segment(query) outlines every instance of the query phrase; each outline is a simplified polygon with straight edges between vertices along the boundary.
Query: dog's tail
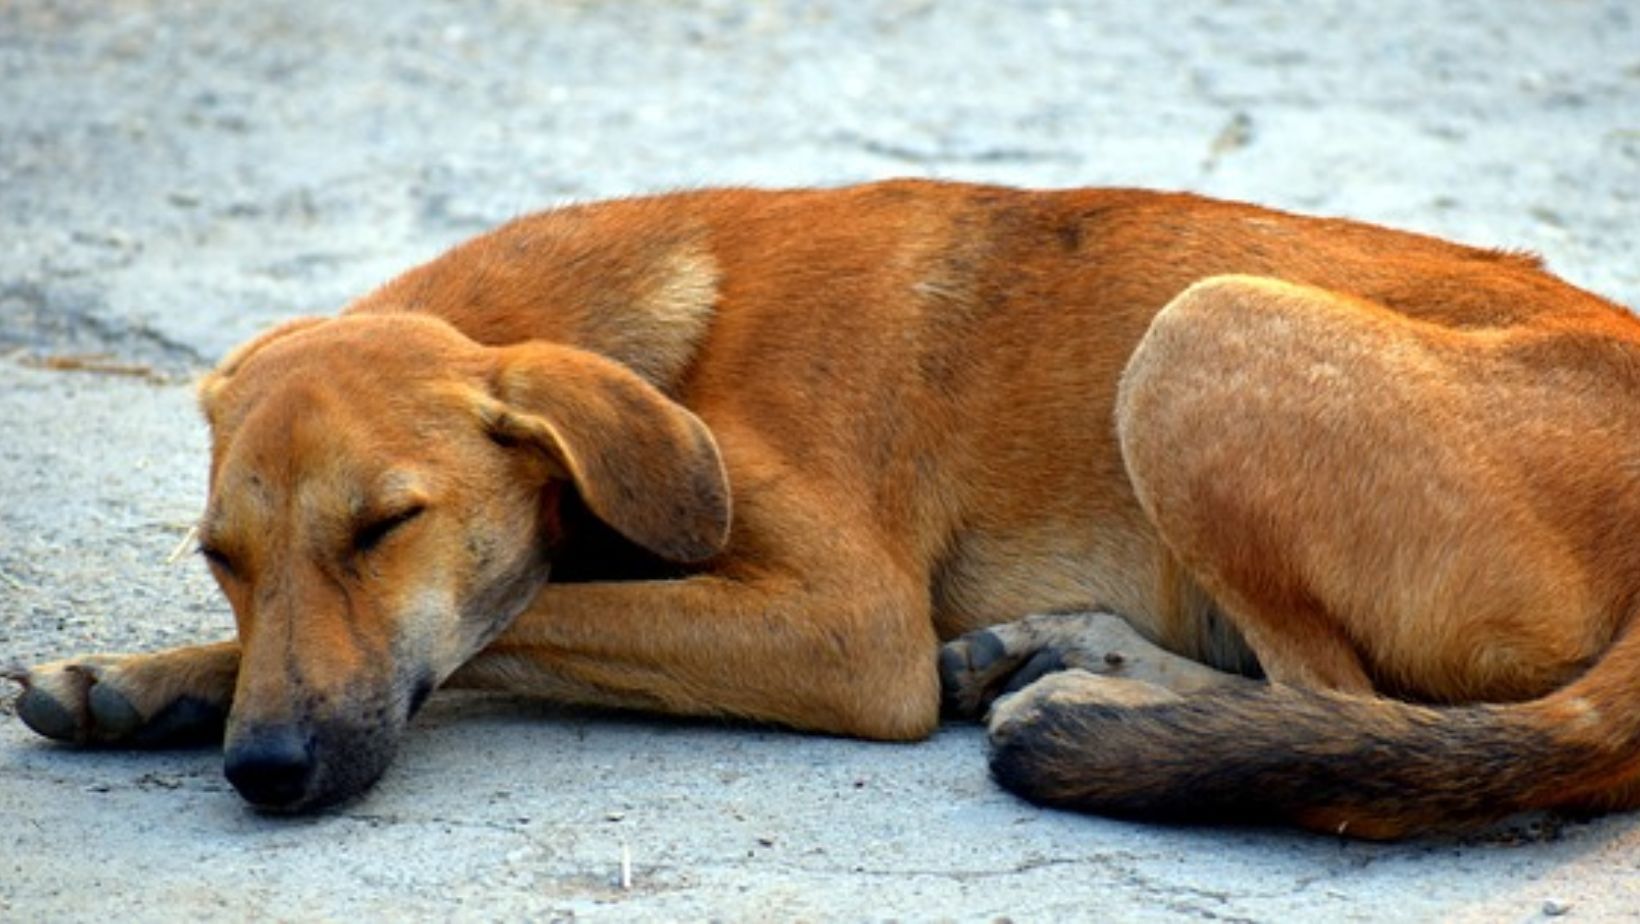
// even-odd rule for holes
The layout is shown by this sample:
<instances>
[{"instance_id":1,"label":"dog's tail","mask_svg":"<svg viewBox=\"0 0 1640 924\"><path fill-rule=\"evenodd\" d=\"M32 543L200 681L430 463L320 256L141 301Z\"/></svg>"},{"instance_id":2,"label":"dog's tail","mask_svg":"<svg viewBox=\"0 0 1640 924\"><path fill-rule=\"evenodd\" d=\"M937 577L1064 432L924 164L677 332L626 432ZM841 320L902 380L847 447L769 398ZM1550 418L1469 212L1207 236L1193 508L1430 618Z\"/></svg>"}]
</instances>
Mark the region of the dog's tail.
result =
<instances>
[{"instance_id":1,"label":"dog's tail","mask_svg":"<svg viewBox=\"0 0 1640 924\"><path fill-rule=\"evenodd\" d=\"M1037 803L1119 816L1182 822L1231 821L1291 821L1309 828L1368 838L1388 838L1488 821L1519 811L1558 807L1600 810L1634 804L1640 782L1640 628L1631 627L1584 676L1545 698L1517 704L1434 707L1276 685L1251 685L1137 706L1049 699L1002 738L992 753L991 770L1001 785Z\"/></svg>"}]
</instances>

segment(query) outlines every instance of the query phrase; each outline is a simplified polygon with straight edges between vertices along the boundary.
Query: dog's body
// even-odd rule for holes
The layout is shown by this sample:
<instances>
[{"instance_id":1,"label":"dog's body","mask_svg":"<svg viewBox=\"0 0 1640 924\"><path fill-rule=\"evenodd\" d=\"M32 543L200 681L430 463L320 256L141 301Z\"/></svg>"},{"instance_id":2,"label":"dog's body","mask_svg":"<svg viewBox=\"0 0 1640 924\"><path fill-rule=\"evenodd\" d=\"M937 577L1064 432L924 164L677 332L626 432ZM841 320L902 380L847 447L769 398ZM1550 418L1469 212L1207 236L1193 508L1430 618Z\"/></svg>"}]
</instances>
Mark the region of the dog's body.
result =
<instances>
[{"instance_id":1,"label":"dog's body","mask_svg":"<svg viewBox=\"0 0 1640 924\"><path fill-rule=\"evenodd\" d=\"M1625 806L1640 794L1640 541L1640 320L1541 271L1535 260L1342 221L1306 218L1195 197L1121 190L1044 193L899 181L831 191L707 191L562 209L513 222L393 281L331 321L295 322L239 350L200 389L215 439L204 543L239 619L238 642L125 659L79 659L30 671L20 713L53 737L98 741L162 740L227 723L229 776L254 803L296 809L358 792L377 776L421 695L443 681L679 713L733 715L845 735L912 740L933 730L942 705L973 713L1009 680L1072 666L996 710L998 777L1037 800L1109 811L1185 818L1262 813L1373 837L1549 805ZM1150 640L1221 675L1120 638L1108 617L1018 619L1034 613L1114 612Z\"/></svg>"}]
</instances>

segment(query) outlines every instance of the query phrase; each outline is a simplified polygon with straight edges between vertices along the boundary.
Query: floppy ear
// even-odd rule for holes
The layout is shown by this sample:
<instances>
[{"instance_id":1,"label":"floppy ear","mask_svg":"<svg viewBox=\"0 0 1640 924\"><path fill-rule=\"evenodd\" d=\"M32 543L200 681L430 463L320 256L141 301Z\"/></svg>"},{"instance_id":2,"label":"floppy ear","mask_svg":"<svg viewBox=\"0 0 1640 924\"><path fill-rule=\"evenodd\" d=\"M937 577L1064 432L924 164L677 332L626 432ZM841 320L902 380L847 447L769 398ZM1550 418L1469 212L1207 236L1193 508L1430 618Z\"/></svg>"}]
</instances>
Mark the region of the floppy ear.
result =
<instances>
[{"instance_id":1,"label":"floppy ear","mask_svg":"<svg viewBox=\"0 0 1640 924\"><path fill-rule=\"evenodd\" d=\"M712 434L701 420L624 366L596 354L551 343L534 342L498 348L492 401L479 409L493 435L504 441L523 443L543 451L576 486L592 512L629 539L668 560L683 562L703 561L719 552L727 542L731 515L731 494L723 463Z\"/></svg>"}]
</instances>

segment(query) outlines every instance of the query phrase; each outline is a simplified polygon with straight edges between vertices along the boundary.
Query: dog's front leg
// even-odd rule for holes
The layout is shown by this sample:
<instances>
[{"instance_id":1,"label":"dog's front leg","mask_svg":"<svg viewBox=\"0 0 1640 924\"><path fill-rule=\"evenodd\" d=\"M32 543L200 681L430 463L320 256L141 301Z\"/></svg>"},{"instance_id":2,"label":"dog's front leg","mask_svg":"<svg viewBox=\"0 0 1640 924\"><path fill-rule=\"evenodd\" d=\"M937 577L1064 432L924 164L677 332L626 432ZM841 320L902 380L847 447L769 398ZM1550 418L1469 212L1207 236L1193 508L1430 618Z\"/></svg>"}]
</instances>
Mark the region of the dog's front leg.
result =
<instances>
[{"instance_id":1,"label":"dog's front leg","mask_svg":"<svg viewBox=\"0 0 1640 924\"><path fill-rule=\"evenodd\" d=\"M15 706L18 716L33 730L46 737L83 744L142 747L190 744L220 740L230 706L240 658L239 643L230 641L141 654L80 656L27 668L8 668L0 674L24 686Z\"/></svg>"},{"instance_id":2,"label":"dog's front leg","mask_svg":"<svg viewBox=\"0 0 1640 924\"><path fill-rule=\"evenodd\" d=\"M852 575L848 585L772 578L744 580L711 574L677 581L549 585L523 616L452 678L452 685L513 690L573 701L693 715L726 715L779 723L802 729L878 739L913 740L930 734L938 722L940 690L936 667L937 644L924 596L907 584Z\"/></svg>"}]
</instances>

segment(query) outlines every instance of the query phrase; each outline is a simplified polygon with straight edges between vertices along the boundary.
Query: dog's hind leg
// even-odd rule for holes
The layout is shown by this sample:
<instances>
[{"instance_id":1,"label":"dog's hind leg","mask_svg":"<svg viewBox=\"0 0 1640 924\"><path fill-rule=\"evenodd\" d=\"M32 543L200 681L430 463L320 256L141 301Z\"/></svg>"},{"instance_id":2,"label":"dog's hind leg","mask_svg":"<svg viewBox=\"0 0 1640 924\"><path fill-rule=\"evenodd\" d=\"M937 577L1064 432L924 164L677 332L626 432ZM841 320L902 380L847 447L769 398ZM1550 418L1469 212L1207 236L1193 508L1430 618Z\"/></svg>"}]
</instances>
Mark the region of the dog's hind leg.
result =
<instances>
[{"instance_id":1,"label":"dog's hind leg","mask_svg":"<svg viewBox=\"0 0 1640 924\"><path fill-rule=\"evenodd\" d=\"M1392 307L1341 293L1253 277L1217 277L1195 284L1158 313L1124 371L1115 411L1122 454L1136 496L1164 543L1245 639L1271 681L1312 689L1367 694L1377 689L1432 702L1510 701L1542 695L1576 677L1610 643L1633 603L1600 575L1622 567L1598 556L1634 509L1617 476L1632 431L1629 328L1464 330L1410 318Z\"/></svg>"},{"instance_id":2,"label":"dog's hind leg","mask_svg":"<svg viewBox=\"0 0 1640 924\"><path fill-rule=\"evenodd\" d=\"M1392 592L1415 583L1396 580L1395 569L1417 563L1417 543L1439 545L1424 522L1439 506L1408 500L1443 489L1413 474L1438 453L1418 428L1429 428L1424 392L1439 395L1437 373L1419 366L1421 341L1403 331L1405 320L1380 307L1323 291L1249 277L1219 277L1196 284L1159 312L1124 371L1116 417L1123 455L1136 494L1162 538L1242 635L1269 679L1302 687L1371 693L1367 654L1359 646L1367 615L1391 610L1382 592L1366 606L1354 600L1385 584Z\"/></svg>"},{"instance_id":3,"label":"dog's hind leg","mask_svg":"<svg viewBox=\"0 0 1640 924\"><path fill-rule=\"evenodd\" d=\"M997 697L1017 692L1055 671L1073 671L1145 683L1181 694L1249 682L1248 678L1216 670L1163 649L1143 637L1118 615L1101 612L1036 615L969 633L943 646L939 662L946 713L961 717L979 717Z\"/></svg>"},{"instance_id":4,"label":"dog's hind leg","mask_svg":"<svg viewBox=\"0 0 1640 924\"><path fill-rule=\"evenodd\" d=\"M79 744L103 746L156 747L212 742L221 739L239 666L239 645L233 641L141 654L81 656L26 668L6 668L0 674L24 687L15 704L17 715L34 731L46 737Z\"/></svg>"}]
</instances>

